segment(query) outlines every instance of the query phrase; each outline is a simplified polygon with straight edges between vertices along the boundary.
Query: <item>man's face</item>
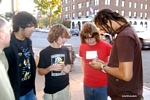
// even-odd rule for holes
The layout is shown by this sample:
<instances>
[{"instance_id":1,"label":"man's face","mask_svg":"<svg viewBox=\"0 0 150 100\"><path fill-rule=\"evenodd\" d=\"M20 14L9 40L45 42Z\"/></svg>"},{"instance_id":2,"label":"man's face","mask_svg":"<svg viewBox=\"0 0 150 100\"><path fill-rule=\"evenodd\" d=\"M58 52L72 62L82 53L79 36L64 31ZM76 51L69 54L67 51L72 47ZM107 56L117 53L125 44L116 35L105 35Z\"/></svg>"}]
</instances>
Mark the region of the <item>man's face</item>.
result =
<instances>
[{"instance_id":1,"label":"man's face","mask_svg":"<svg viewBox=\"0 0 150 100\"><path fill-rule=\"evenodd\" d=\"M99 29L100 32L107 33L102 27L102 26L97 23L96 24L96 25Z\"/></svg>"},{"instance_id":2,"label":"man's face","mask_svg":"<svg viewBox=\"0 0 150 100\"><path fill-rule=\"evenodd\" d=\"M8 23L5 27L4 25L4 31L3 32L4 36L4 40L3 43L4 47L9 47L10 43L10 36L11 28L9 24Z\"/></svg>"}]
</instances>

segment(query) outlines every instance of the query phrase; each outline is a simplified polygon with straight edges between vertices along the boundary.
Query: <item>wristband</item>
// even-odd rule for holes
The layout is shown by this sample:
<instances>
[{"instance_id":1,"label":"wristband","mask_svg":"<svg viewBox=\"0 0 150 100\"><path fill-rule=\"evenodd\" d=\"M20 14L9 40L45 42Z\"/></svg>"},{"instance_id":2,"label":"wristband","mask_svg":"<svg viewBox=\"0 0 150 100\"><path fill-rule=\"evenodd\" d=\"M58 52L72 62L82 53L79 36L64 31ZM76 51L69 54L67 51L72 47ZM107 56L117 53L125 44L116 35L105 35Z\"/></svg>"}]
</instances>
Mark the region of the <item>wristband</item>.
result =
<instances>
[{"instance_id":1,"label":"wristband","mask_svg":"<svg viewBox=\"0 0 150 100\"><path fill-rule=\"evenodd\" d=\"M106 70L105 72L104 67L108 66L106 64L102 64L101 67L101 71L104 73L106 73Z\"/></svg>"}]
</instances>

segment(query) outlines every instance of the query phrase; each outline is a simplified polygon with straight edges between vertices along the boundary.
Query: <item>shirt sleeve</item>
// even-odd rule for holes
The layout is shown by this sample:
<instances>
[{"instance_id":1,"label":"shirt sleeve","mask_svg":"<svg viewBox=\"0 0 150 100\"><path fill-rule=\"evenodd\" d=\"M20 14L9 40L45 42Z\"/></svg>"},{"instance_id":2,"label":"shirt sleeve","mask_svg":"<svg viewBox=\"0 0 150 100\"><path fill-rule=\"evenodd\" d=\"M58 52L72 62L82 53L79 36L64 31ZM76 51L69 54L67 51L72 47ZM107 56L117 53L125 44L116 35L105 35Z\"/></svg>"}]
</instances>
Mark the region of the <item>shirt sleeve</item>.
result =
<instances>
[{"instance_id":1,"label":"shirt sleeve","mask_svg":"<svg viewBox=\"0 0 150 100\"><path fill-rule=\"evenodd\" d=\"M41 68L45 68L49 66L46 66L46 60L44 56L43 52L40 52L39 56L39 60L38 67Z\"/></svg>"},{"instance_id":2,"label":"shirt sleeve","mask_svg":"<svg viewBox=\"0 0 150 100\"><path fill-rule=\"evenodd\" d=\"M13 91L8 77L7 72L4 67L2 63L0 61L0 100L15 100Z\"/></svg>"},{"instance_id":3,"label":"shirt sleeve","mask_svg":"<svg viewBox=\"0 0 150 100\"><path fill-rule=\"evenodd\" d=\"M66 55L67 53L66 58L66 64L71 64L71 60L72 56L68 48L66 48Z\"/></svg>"},{"instance_id":4,"label":"shirt sleeve","mask_svg":"<svg viewBox=\"0 0 150 100\"><path fill-rule=\"evenodd\" d=\"M133 61L134 57L134 52L136 45L135 41L133 41L135 40L130 37L125 36L127 37L122 37L118 38L117 42L116 40L116 45L117 49L119 62L128 62Z\"/></svg>"}]
</instances>

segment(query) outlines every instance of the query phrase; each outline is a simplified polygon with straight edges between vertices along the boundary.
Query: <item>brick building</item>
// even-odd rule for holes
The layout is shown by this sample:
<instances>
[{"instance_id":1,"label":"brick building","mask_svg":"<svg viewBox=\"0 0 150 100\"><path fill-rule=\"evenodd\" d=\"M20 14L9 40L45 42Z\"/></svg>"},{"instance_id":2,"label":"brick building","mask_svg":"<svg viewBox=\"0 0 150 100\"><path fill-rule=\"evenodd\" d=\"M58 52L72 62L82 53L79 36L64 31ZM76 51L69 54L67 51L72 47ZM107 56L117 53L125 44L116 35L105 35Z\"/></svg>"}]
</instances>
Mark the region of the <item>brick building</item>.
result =
<instances>
[{"instance_id":1,"label":"brick building","mask_svg":"<svg viewBox=\"0 0 150 100\"><path fill-rule=\"evenodd\" d=\"M150 29L150 7L150 0L62 0L63 7L62 16L63 20L70 20L71 22L71 27L74 27L79 24L82 24L86 21L91 20L96 14L99 10L106 8L110 8L110 9L119 13L123 16L131 23L135 25L141 25L146 28L149 29ZM81 26L83 25L79 25Z\"/></svg>"}]
</instances>

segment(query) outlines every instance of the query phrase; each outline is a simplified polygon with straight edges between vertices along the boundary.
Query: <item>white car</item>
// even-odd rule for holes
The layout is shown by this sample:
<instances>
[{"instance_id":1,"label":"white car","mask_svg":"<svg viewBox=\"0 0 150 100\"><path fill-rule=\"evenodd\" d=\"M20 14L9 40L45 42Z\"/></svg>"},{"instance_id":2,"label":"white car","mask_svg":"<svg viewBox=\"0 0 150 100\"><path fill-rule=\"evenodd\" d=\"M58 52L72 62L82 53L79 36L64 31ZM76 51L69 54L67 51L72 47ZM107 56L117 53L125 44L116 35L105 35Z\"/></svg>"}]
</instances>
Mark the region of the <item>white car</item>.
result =
<instances>
[{"instance_id":1,"label":"white car","mask_svg":"<svg viewBox=\"0 0 150 100\"><path fill-rule=\"evenodd\" d=\"M44 28L40 30L42 31L40 32L44 32L48 33L50 29L46 28Z\"/></svg>"},{"instance_id":2,"label":"white car","mask_svg":"<svg viewBox=\"0 0 150 100\"><path fill-rule=\"evenodd\" d=\"M144 27L136 25L132 25L132 26L135 30L141 42L142 46L142 48L149 47L150 47L150 31L147 31Z\"/></svg>"}]
</instances>

